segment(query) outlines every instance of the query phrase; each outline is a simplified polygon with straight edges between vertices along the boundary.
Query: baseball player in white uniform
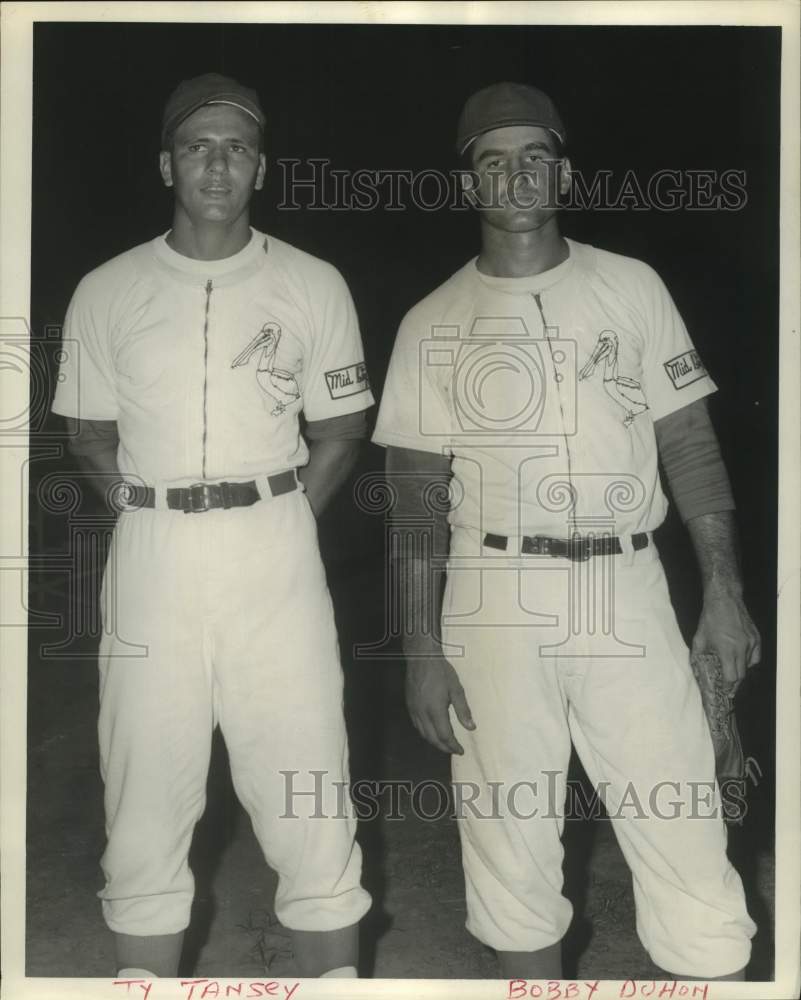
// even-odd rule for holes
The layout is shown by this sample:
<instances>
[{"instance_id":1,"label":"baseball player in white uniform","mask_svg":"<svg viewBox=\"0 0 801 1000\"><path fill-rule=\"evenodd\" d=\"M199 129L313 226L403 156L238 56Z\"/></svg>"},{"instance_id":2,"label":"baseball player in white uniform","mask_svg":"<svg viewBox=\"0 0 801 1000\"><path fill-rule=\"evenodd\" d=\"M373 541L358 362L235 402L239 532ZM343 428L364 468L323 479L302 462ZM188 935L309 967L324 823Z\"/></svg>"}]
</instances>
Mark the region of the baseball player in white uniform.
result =
<instances>
[{"instance_id":1,"label":"baseball player in white uniform","mask_svg":"<svg viewBox=\"0 0 801 1000\"><path fill-rule=\"evenodd\" d=\"M101 265L82 280L69 307L64 336L78 342L62 369L53 409L71 420L78 457L108 485L123 480L114 493L122 506L103 585L105 632L100 649L100 747L108 840L102 863L106 885L100 893L105 920L116 936L118 975L175 976L194 891L187 858L194 827L203 811L212 732L218 723L226 740L233 782L268 862L278 874L275 913L292 934L297 972L304 976L356 976L357 925L371 901L360 883L361 864L353 816L342 817L335 783L348 780L347 742L342 709L342 678L333 613L317 542L315 517L348 475L365 432L364 410L372 403L355 309L345 283L334 267L249 226L249 201L265 180L264 114L255 92L226 77L210 73L181 83L164 107L160 175L176 196L172 230ZM300 794L287 806L287 775L295 791L318 788L322 801ZM301 413L307 422L305 441L298 424Z\"/></svg>"},{"instance_id":2,"label":"baseball player in white uniform","mask_svg":"<svg viewBox=\"0 0 801 1000\"><path fill-rule=\"evenodd\" d=\"M743 978L755 927L747 914L740 878L729 864L710 734L652 536L668 509L656 464L660 454L680 513L692 536L704 583L704 604L692 649L717 652L732 690L759 656L759 637L742 600L730 487L704 401L715 388L661 279L646 264L561 237L557 209L571 182L563 122L548 96L529 86L505 83L482 90L467 101L457 128L465 187L481 216L481 252L411 310L400 325L373 439L387 448L387 468L407 535L414 516L450 544L440 630L424 628L432 600L439 621L438 588L420 542L401 552L402 590L411 595L405 609L408 707L416 727L433 745L453 755L470 932L497 951L504 977L559 978L561 971L560 942L571 920L571 904L562 894L562 845L571 741L603 801L632 874L639 936L655 964L678 978ZM451 499L444 533L435 506L420 503L432 483L449 483Z\"/></svg>"}]
</instances>

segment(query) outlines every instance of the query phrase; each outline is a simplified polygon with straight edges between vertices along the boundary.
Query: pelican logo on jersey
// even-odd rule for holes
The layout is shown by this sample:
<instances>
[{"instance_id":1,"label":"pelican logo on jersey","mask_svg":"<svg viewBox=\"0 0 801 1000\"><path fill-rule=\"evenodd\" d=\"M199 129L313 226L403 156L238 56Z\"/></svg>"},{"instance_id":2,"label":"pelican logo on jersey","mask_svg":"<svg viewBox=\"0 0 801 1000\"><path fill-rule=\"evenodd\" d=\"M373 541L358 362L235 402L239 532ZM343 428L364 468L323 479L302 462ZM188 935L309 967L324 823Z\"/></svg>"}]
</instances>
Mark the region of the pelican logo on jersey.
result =
<instances>
[{"instance_id":1,"label":"pelican logo on jersey","mask_svg":"<svg viewBox=\"0 0 801 1000\"><path fill-rule=\"evenodd\" d=\"M359 393L369 389L369 381L365 364L359 363L338 369L325 372L326 382L331 399L337 399Z\"/></svg>"},{"instance_id":2,"label":"pelican logo on jersey","mask_svg":"<svg viewBox=\"0 0 801 1000\"><path fill-rule=\"evenodd\" d=\"M258 352L257 381L262 390L276 402L270 413L274 416L281 416L289 405L300 398L300 389L294 374L286 368L279 367L275 364L282 331L277 323L266 323L248 345L231 363L232 368L246 365L254 354Z\"/></svg>"},{"instance_id":3,"label":"pelican logo on jersey","mask_svg":"<svg viewBox=\"0 0 801 1000\"><path fill-rule=\"evenodd\" d=\"M708 374L696 350L693 349L665 362L664 367L672 382L674 388L678 390L699 380Z\"/></svg>"},{"instance_id":4,"label":"pelican logo on jersey","mask_svg":"<svg viewBox=\"0 0 801 1000\"><path fill-rule=\"evenodd\" d=\"M587 362L579 373L579 382L591 378L600 362L604 361L603 380L603 387L607 395L623 408L625 415L623 421L625 426L629 427L637 415L647 409L648 405L640 381L618 374L618 352L619 344L617 334L610 330L603 330L599 336L596 345Z\"/></svg>"}]
</instances>

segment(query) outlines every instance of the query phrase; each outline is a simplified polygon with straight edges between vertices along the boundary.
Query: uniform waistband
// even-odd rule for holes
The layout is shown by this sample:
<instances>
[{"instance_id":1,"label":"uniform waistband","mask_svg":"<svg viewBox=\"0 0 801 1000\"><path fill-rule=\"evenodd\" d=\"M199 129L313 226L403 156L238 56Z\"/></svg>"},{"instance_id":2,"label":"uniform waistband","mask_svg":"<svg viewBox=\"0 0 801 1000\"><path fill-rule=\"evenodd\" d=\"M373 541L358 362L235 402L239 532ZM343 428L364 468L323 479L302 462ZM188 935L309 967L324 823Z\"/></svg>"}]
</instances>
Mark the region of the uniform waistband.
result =
<instances>
[{"instance_id":1,"label":"uniform waistband","mask_svg":"<svg viewBox=\"0 0 801 1000\"><path fill-rule=\"evenodd\" d=\"M268 500L295 491L301 486L295 468L274 474L258 476L246 481L201 481L184 486L176 486L164 483L151 486L127 481L118 488L115 503L122 512L129 512L143 508L178 511L185 513L200 513L215 509L225 509L250 506L261 500Z\"/></svg>"},{"instance_id":2,"label":"uniform waistband","mask_svg":"<svg viewBox=\"0 0 801 1000\"><path fill-rule=\"evenodd\" d=\"M574 534L568 538L557 538L543 535L523 536L517 538L491 533L484 534L483 546L505 551L509 550L514 554L549 556L553 558L564 558L574 561L585 561L593 556L608 555L620 555L629 550L638 551L647 547L651 541L648 533L640 532L624 538L606 533Z\"/></svg>"},{"instance_id":3,"label":"uniform waistband","mask_svg":"<svg viewBox=\"0 0 801 1000\"><path fill-rule=\"evenodd\" d=\"M487 560L497 560L498 564L513 562L521 567L539 565L542 560L564 561L567 565L584 562L593 558L612 557L616 565L627 566L639 562L649 562L660 557L651 532L617 535L602 531L579 533L572 539L541 535L502 535L454 524L451 528L450 561L479 565Z\"/></svg>"}]
</instances>

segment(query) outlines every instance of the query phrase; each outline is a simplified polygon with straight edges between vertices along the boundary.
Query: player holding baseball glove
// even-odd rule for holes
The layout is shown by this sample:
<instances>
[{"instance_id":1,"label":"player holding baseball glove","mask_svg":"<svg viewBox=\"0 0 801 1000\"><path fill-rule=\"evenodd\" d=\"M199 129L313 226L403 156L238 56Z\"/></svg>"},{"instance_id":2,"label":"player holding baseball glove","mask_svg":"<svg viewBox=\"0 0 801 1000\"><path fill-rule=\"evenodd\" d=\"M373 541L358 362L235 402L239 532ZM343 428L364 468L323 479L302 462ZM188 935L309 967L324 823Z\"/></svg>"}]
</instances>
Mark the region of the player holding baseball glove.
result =
<instances>
[{"instance_id":1,"label":"player holding baseball glove","mask_svg":"<svg viewBox=\"0 0 801 1000\"><path fill-rule=\"evenodd\" d=\"M603 799L633 877L638 934L654 962L679 978L742 978L755 928L746 910L741 881L728 861L709 727L652 536L667 512L656 461L661 457L677 507L692 537L705 588L702 614L692 642L693 653L718 655L728 691L759 658L759 637L743 602L729 483L704 401L715 388L662 281L646 264L561 237L557 206L572 184L565 128L550 98L528 85L497 84L470 97L459 120L457 145L466 189L481 221L481 252L412 309L400 324L374 438L387 448L387 467L407 533L413 516L444 543L449 558L443 603L420 544L401 557L406 609L407 700L413 722L427 741L452 756L457 785L478 792L459 817L470 932L497 951L504 977L559 978L561 942L573 908L562 893L562 828L571 742ZM448 525L420 500L429 485L452 479ZM441 615L442 635L421 625ZM513 801L510 788L528 794Z\"/></svg>"}]
</instances>

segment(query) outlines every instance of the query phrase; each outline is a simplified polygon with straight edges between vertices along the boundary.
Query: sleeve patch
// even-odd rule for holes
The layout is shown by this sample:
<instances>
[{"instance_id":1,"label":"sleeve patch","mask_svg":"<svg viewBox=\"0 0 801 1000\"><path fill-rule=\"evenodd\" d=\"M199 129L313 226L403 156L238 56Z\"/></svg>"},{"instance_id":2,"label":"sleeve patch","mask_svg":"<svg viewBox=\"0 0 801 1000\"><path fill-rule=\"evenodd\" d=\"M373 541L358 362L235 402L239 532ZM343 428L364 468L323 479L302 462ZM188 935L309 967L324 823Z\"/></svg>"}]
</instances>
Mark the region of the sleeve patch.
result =
<instances>
[{"instance_id":1,"label":"sleeve patch","mask_svg":"<svg viewBox=\"0 0 801 1000\"><path fill-rule=\"evenodd\" d=\"M696 350L690 350L664 363L664 367L675 389L679 390L707 376L707 372Z\"/></svg>"},{"instance_id":2,"label":"sleeve patch","mask_svg":"<svg viewBox=\"0 0 801 1000\"><path fill-rule=\"evenodd\" d=\"M365 363L361 362L356 364L325 372L325 378L329 394L333 400L357 394L369 390L370 386Z\"/></svg>"}]
</instances>

